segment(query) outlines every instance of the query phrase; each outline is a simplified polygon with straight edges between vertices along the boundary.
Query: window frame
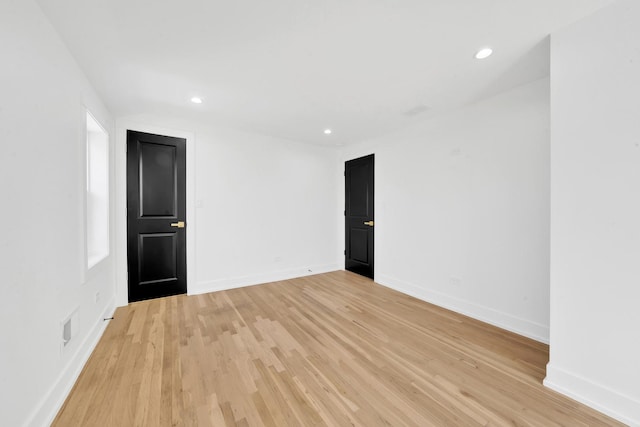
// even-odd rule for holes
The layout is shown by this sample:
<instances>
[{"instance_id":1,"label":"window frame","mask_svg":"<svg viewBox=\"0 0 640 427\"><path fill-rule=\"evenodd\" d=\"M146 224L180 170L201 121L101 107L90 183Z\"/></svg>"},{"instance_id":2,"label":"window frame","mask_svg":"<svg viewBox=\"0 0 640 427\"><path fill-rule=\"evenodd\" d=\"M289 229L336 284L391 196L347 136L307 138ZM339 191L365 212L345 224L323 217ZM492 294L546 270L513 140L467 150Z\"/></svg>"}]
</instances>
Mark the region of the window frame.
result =
<instances>
[{"instance_id":1,"label":"window frame","mask_svg":"<svg viewBox=\"0 0 640 427\"><path fill-rule=\"evenodd\" d=\"M88 272L109 257L111 252L110 247L110 135L102 125L89 110L85 108L85 171L84 194L85 226L85 267Z\"/></svg>"}]
</instances>

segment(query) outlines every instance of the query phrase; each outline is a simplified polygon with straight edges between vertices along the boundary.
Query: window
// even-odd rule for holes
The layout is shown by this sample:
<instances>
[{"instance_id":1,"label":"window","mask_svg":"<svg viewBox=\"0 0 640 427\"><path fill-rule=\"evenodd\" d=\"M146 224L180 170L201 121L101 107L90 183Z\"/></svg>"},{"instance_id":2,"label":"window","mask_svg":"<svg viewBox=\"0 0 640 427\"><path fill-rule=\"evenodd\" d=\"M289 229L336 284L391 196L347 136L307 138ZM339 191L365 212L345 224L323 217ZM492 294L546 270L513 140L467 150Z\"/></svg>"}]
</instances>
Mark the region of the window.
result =
<instances>
[{"instance_id":1,"label":"window","mask_svg":"<svg viewBox=\"0 0 640 427\"><path fill-rule=\"evenodd\" d=\"M109 141L107 133L88 111L86 117L87 139L87 175L86 199L87 219L87 262L88 268L92 267L109 255L109 161L108 157L109 149Z\"/></svg>"}]
</instances>

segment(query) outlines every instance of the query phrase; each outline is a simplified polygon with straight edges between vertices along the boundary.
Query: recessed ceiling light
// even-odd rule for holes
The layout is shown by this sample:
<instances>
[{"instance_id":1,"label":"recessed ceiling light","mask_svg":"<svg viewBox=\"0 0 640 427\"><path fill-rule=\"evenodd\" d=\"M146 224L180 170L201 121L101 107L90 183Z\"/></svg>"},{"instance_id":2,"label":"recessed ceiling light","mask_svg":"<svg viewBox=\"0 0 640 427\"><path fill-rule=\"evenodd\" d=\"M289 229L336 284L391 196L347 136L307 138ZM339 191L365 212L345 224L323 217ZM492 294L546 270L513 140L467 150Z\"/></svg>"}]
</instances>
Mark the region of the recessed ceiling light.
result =
<instances>
[{"instance_id":1,"label":"recessed ceiling light","mask_svg":"<svg viewBox=\"0 0 640 427\"><path fill-rule=\"evenodd\" d=\"M330 129L326 129L323 131L325 132L323 133L328 135L332 133L332 130Z\"/></svg>"},{"instance_id":2,"label":"recessed ceiling light","mask_svg":"<svg viewBox=\"0 0 640 427\"><path fill-rule=\"evenodd\" d=\"M493 52L494 51L490 48L486 47L481 49L475 54L475 58L478 59L484 59L490 56Z\"/></svg>"},{"instance_id":3,"label":"recessed ceiling light","mask_svg":"<svg viewBox=\"0 0 640 427\"><path fill-rule=\"evenodd\" d=\"M191 100L191 102L196 104L200 104L202 103L202 99L198 97L192 97Z\"/></svg>"}]
</instances>

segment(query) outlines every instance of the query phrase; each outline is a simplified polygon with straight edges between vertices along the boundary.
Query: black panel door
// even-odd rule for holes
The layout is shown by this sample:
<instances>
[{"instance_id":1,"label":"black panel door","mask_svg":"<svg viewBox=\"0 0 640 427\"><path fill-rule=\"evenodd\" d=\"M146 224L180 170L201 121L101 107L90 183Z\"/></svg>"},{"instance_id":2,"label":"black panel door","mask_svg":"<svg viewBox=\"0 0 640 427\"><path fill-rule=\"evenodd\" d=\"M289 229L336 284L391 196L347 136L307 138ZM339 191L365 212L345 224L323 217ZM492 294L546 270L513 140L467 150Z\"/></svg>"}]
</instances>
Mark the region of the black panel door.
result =
<instances>
[{"instance_id":1,"label":"black panel door","mask_svg":"<svg viewBox=\"0 0 640 427\"><path fill-rule=\"evenodd\" d=\"M186 206L186 139L149 134L127 130L127 206L128 246L128 293L130 302L159 297L186 293L186 233L185 228Z\"/></svg>"},{"instance_id":2,"label":"black panel door","mask_svg":"<svg viewBox=\"0 0 640 427\"><path fill-rule=\"evenodd\" d=\"M374 154L368 156L345 162L345 232L346 236L345 257L345 269L373 279L374 275Z\"/></svg>"}]
</instances>

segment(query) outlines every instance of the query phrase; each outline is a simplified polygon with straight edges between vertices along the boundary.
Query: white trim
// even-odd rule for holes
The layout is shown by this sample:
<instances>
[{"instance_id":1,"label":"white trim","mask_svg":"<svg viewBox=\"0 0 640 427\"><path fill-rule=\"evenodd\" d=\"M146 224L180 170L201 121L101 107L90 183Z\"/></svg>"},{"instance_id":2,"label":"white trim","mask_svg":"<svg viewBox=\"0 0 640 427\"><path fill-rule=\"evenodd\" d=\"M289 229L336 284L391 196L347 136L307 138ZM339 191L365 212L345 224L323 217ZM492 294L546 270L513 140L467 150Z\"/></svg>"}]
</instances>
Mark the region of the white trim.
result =
<instances>
[{"instance_id":1,"label":"white trim","mask_svg":"<svg viewBox=\"0 0 640 427\"><path fill-rule=\"evenodd\" d=\"M232 289L279 281L302 277L341 270L340 264L326 264L307 267L297 268L249 276L242 276L199 282L196 290L191 288L188 295L193 295L219 291Z\"/></svg>"},{"instance_id":2,"label":"white trim","mask_svg":"<svg viewBox=\"0 0 640 427\"><path fill-rule=\"evenodd\" d=\"M114 159L116 180L115 197L116 210L115 217L116 231L115 246L116 302L116 306L124 306L128 304L127 245L126 196L126 133L127 129L143 132L182 138L186 139L186 202L187 266L187 292L195 285L196 270L195 241L196 237L195 192L195 150L196 142L194 133L182 130L150 125L127 119L119 119L116 124L115 155Z\"/></svg>"},{"instance_id":3,"label":"white trim","mask_svg":"<svg viewBox=\"0 0 640 427\"><path fill-rule=\"evenodd\" d=\"M111 231L112 223L111 218L113 190L112 189L112 145L111 136L104 126L95 116L88 107L85 106L84 125L84 166L83 193L84 207L83 211L84 219L84 251L86 272L90 271L100 263L110 258L111 254ZM97 257L90 255L88 246L89 224L89 198L90 192L89 188L90 176L90 142L89 117L106 137L106 167L107 179L106 183L107 189L106 195L107 201L106 224L107 229L106 244L106 252L102 251Z\"/></svg>"},{"instance_id":4,"label":"white trim","mask_svg":"<svg viewBox=\"0 0 640 427\"><path fill-rule=\"evenodd\" d=\"M106 307L75 353L69 360L60 374L44 396L38 403L28 419L24 424L25 427L39 427L51 424L67 398L89 358L97 345L109 322L102 320L111 317L115 311L115 301L113 298Z\"/></svg>"},{"instance_id":5,"label":"white trim","mask_svg":"<svg viewBox=\"0 0 640 427\"><path fill-rule=\"evenodd\" d=\"M547 366L547 375L543 382L545 386L622 422L630 426L640 426L640 401L634 399L609 388L549 363Z\"/></svg>"},{"instance_id":6,"label":"white trim","mask_svg":"<svg viewBox=\"0 0 640 427\"><path fill-rule=\"evenodd\" d=\"M440 292L424 288L420 286L382 274L376 274L376 282L382 285L422 300L454 311L501 328L538 341L547 344L549 343L549 327L526 319L520 318L504 312L472 302L465 300Z\"/></svg>"}]
</instances>

